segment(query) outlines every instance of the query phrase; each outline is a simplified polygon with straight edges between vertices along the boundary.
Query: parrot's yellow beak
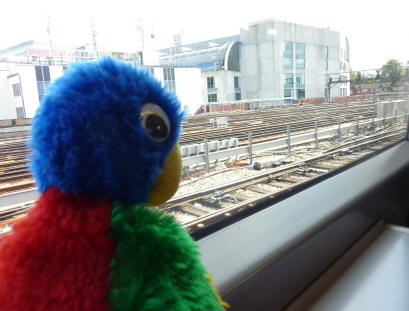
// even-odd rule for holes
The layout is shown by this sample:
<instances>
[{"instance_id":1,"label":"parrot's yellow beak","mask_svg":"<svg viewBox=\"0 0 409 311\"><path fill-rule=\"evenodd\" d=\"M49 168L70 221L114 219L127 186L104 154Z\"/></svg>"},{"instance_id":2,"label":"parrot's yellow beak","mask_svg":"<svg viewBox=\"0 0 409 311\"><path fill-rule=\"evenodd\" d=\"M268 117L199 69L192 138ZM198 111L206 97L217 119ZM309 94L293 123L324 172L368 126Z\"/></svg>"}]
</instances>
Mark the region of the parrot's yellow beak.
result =
<instances>
[{"instance_id":1,"label":"parrot's yellow beak","mask_svg":"<svg viewBox=\"0 0 409 311\"><path fill-rule=\"evenodd\" d=\"M182 164L180 150L178 145L176 145L168 156L164 167L163 168L161 173L157 176L157 180L153 185L150 192L149 197L149 206L157 206L164 203L173 196L173 195L177 190L179 185L181 173Z\"/></svg>"}]
</instances>

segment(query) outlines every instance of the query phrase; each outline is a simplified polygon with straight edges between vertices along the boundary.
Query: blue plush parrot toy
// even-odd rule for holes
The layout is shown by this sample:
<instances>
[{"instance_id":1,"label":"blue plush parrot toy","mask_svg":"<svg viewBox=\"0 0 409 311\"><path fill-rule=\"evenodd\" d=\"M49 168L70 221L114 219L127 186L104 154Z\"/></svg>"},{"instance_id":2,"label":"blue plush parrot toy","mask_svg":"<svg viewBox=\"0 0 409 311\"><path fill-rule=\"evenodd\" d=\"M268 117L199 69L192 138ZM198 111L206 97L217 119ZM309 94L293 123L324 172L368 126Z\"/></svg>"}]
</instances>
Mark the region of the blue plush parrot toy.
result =
<instances>
[{"instance_id":1,"label":"blue plush parrot toy","mask_svg":"<svg viewBox=\"0 0 409 311\"><path fill-rule=\"evenodd\" d=\"M162 311L223 310L223 303L211 284L204 268L200 262L196 244L174 218L153 207L163 203L177 191L181 169L181 158L177 144L183 115L176 95L168 91L144 69L137 69L108 57L98 61L76 64L51 85L32 122L31 155L31 167L41 195L26 217L14 225L11 233L5 236L0 244L0 311L62 310Z\"/></svg>"}]
</instances>

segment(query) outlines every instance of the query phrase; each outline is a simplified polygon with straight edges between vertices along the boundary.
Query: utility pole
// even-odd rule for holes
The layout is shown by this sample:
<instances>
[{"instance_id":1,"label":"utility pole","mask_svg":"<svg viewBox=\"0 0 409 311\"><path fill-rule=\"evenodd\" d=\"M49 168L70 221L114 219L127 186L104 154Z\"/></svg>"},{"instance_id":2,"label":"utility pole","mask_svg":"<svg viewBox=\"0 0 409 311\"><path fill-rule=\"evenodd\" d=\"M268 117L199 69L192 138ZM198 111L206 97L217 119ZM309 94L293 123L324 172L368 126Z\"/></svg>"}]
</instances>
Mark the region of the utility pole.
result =
<instances>
[{"instance_id":1,"label":"utility pole","mask_svg":"<svg viewBox=\"0 0 409 311\"><path fill-rule=\"evenodd\" d=\"M327 100L330 104L331 100L331 85L333 84L332 77L329 77L328 82L327 88L328 90L328 95L327 93L328 97Z\"/></svg>"},{"instance_id":2,"label":"utility pole","mask_svg":"<svg viewBox=\"0 0 409 311\"><path fill-rule=\"evenodd\" d=\"M138 47L140 43L141 47L139 52L138 52L140 59L140 65L143 65L144 61L143 59L144 47L144 31L143 22L141 18L137 18L137 32L138 36L137 41L137 47Z\"/></svg>"},{"instance_id":3,"label":"utility pole","mask_svg":"<svg viewBox=\"0 0 409 311\"><path fill-rule=\"evenodd\" d=\"M52 38L51 27L50 16L47 16L47 26L46 31L49 37L49 41L51 52L51 54L53 54L53 45ZM54 55L50 55L52 56Z\"/></svg>"},{"instance_id":4,"label":"utility pole","mask_svg":"<svg viewBox=\"0 0 409 311\"><path fill-rule=\"evenodd\" d=\"M93 17L90 18L91 32L93 47L94 51L97 51L97 34L95 24L95 18Z\"/></svg>"}]
</instances>

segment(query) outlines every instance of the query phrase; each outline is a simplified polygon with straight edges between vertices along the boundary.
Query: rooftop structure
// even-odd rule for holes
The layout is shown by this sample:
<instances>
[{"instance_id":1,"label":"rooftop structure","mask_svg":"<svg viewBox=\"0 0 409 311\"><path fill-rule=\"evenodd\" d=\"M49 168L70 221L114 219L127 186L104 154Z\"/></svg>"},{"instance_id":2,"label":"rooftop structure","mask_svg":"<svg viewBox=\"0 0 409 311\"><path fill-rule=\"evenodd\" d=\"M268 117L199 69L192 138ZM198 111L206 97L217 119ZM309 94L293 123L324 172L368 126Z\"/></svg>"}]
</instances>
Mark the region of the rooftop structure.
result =
<instances>
[{"instance_id":1,"label":"rooftop structure","mask_svg":"<svg viewBox=\"0 0 409 311\"><path fill-rule=\"evenodd\" d=\"M199 68L203 71L222 70L240 71L239 55L240 45L239 41L240 35L221 38L183 45L166 49L158 50L163 54L160 58L160 65L173 65L187 67L194 67Z\"/></svg>"}]
</instances>

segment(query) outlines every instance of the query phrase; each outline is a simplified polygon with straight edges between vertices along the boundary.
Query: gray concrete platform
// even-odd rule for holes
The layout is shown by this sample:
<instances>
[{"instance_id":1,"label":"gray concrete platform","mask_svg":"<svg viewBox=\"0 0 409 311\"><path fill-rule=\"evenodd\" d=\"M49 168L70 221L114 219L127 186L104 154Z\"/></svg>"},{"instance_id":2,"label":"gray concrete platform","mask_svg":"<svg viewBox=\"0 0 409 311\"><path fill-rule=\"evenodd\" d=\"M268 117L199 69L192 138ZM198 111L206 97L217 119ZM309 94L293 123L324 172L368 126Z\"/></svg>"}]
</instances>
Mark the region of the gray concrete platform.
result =
<instances>
[{"instance_id":1,"label":"gray concrete platform","mask_svg":"<svg viewBox=\"0 0 409 311\"><path fill-rule=\"evenodd\" d=\"M20 191L9 194L0 195L0 210L2 206L3 207L11 205L18 204L23 202L32 201L37 199L39 195L37 189L30 189L28 190Z\"/></svg>"},{"instance_id":2,"label":"gray concrete platform","mask_svg":"<svg viewBox=\"0 0 409 311\"><path fill-rule=\"evenodd\" d=\"M31 125L27 125L29 126L18 126L8 127L0 128L0 133L4 133L17 132L29 131L31 129Z\"/></svg>"}]
</instances>

